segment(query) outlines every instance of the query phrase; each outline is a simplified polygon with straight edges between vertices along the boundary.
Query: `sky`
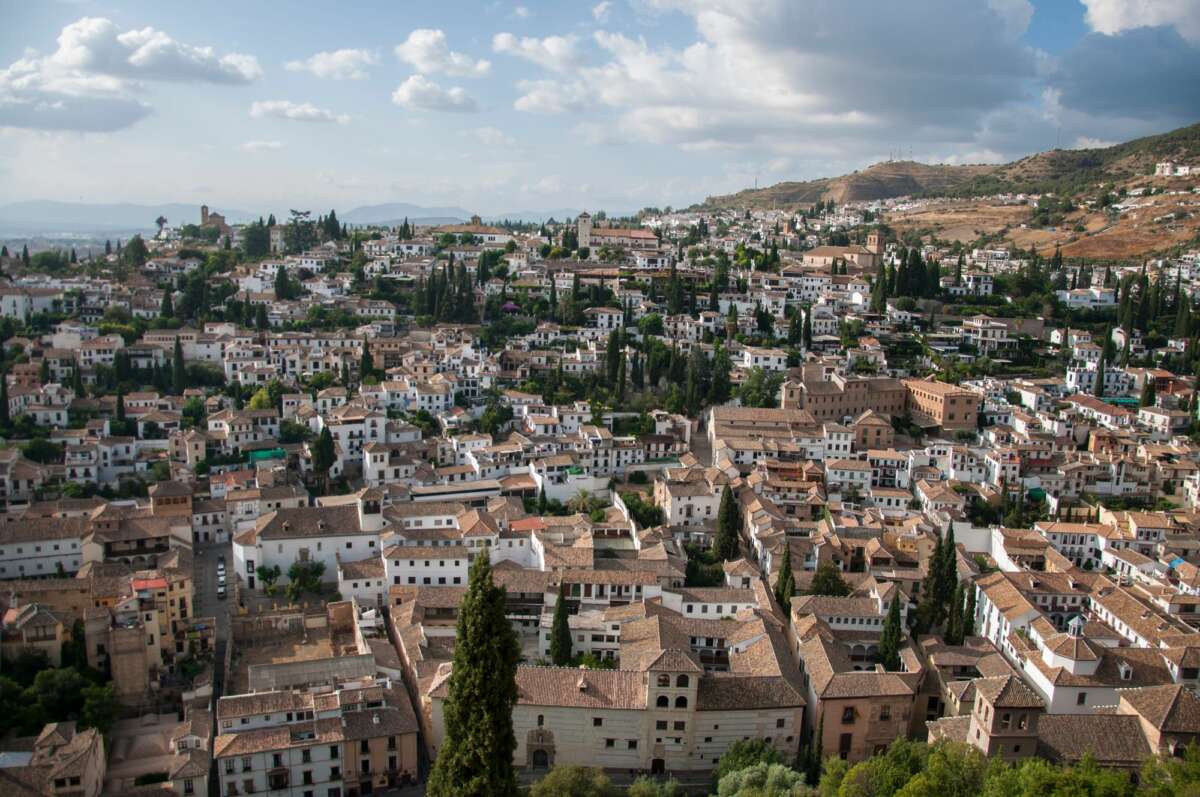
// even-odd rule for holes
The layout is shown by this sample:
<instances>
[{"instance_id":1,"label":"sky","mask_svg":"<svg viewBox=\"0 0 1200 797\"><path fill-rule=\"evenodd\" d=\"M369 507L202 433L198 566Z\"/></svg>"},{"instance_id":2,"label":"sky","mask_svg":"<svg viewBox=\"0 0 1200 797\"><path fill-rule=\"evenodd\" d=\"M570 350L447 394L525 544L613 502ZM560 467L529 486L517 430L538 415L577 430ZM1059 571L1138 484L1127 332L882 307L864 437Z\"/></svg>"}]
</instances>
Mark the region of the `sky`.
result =
<instances>
[{"instance_id":1,"label":"sky","mask_svg":"<svg viewBox=\"0 0 1200 797\"><path fill-rule=\"evenodd\" d=\"M459 207L483 214L564 208L628 210L648 206L681 206L757 184L841 174L893 156L948 163L1000 162L1054 147L1099 146L1200 121L1200 0L608 0L581 2L402 2L395 0L168 3L130 0L0 0L0 203L32 199L147 203L184 202L259 212L287 206L322 211L386 202Z\"/></svg>"}]
</instances>

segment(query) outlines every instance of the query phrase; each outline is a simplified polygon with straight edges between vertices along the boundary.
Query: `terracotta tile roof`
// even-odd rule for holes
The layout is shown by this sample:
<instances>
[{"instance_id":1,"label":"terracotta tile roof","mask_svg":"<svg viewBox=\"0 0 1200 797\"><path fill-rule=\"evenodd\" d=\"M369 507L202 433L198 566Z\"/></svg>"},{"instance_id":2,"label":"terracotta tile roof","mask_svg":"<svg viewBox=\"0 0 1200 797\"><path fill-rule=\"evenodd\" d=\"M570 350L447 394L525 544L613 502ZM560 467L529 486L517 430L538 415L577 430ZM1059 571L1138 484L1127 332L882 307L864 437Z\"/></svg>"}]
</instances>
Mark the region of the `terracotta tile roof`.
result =
<instances>
[{"instance_id":1,"label":"terracotta tile roof","mask_svg":"<svg viewBox=\"0 0 1200 797\"><path fill-rule=\"evenodd\" d=\"M977 694L984 698L996 708L1040 708L1044 706L1043 700L1017 676L1008 675L999 677L974 679L974 683Z\"/></svg>"},{"instance_id":2,"label":"terracotta tile roof","mask_svg":"<svg viewBox=\"0 0 1200 797\"><path fill-rule=\"evenodd\" d=\"M1122 766L1139 766L1153 754L1141 730L1139 718L1132 716L1095 714L1089 715L1065 714L1048 714L1040 717L1038 723L1038 752L1054 761L1075 762L1089 754L1099 765Z\"/></svg>"},{"instance_id":3,"label":"terracotta tile roof","mask_svg":"<svg viewBox=\"0 0 1200 797\"><path fill-rule=\"evenodd\" d=\"M1190 690L1179 684L1117 690L1121 700L1129 704L1137 713L1158 730L1173 733L1184 733L1195 734L1200 733L1200 699Z\"/></svg>"},{"instance_id":4,"label":"terracotta tile roof","mask_svg":"<svg viewBox=\"0 0 1200 797\"><path fill-rule=\"evenodd\" d=\"M771 709L805 706L805 701L800 691L785 678L778 676L748 676L729 673L709 673L700 678L697 696L696 711L717 711Z\"/></svg>"},{"instance_id":5,"label":"terracotta tile roof","mask_svg":"<svg viewBox=\"0 0 1200 797\"><path fill-rule=\"evenodd\" d=\"M646 708L644 679L641 673L624 670L590 670L569 668L518 666L517 671L518 703L527 705L558 706L581 708L640 710ZM445 690L445 685L439 685L438 689Z\"/></svg>"}]
</instances>

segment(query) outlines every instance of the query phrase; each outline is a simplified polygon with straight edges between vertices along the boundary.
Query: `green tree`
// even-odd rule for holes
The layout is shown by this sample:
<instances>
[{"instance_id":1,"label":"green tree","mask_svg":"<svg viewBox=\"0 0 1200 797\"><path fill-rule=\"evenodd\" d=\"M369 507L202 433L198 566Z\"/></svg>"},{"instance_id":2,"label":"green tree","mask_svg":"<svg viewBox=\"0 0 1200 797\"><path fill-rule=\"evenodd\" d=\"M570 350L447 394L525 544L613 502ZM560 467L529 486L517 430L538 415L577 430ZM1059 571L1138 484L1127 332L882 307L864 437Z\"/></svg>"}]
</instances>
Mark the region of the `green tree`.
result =
<instances>
[{"instance_id":1,"label":"green tree","mask_svg":"<svg viewBox=\"0 0 1200 797\"><path fill-rule=\"evenodd\" d=\"M966 604L963 615L962 630L962 635L964 639L973 636L975 631L974 625L976 610L976 597L974 584L969 581L965 585L966 600Z\"/></svg>"},{"instance_id":2,"label":"green tree","mask_svg":"<svg viewBox=\"0 0 1200 797\"><path fill-rule=\"evenodd\" d=\"M118 703L115 696L113 683L102 685L91 685L84 688L82 693L84 700L81 715L81 726L96 728L102 735L108 733L117 717Z\"/></svg>"},{"instance_id":3,"label":"green tree","mask_svg":"<svg viewBox=\"0 0 1200 797\"><path fill-rule=\"evenodd\" d=\"M0 368L0 425L7 427L11 423L11 418L9 406L9 400L6 371Z\"/></svg>"},{"instance_id":4,"label":"green tree","mask_svg":"<svg viewBox=\"0 0 1200 797\"><path fill-rule=\"evenodd\" d=\"M515 676L520 654L518 640L506 616L505 589L493 584L488 555L478 555L472 565L468 587L459 609L454 656L444 708L444 739L429 778L426 793L432 797L514 797L518 792L512 761L516 745L511 716L518 697Z\"/></svg>"},{"instance_id":5,"label":"green tree","mask_svg":"<svg viewBox=\"0 0 1200 797\"><path fill-rule=\"evenodd\" d=\"M775 589L776 598L784 610L785 617L789 616L790 603L795 590L795 581L791 561L790 546L785 538L783 556L780 562Z\"/></svg>"},{"instance_id":6,"label":"green tree","mask_svg":"<svg viewBox=\"0 0 1200 797\"><path fill-rule=\"evenodd\" d=\"M33 691L47 716L62 719L78 717L84 702L83 692L86 682L77 670L70 668L51 669L38 672L33 682Z\"/></svg>"},{"instance_id":7,"label":"green tree","mask_svg":"<svg viewBox=\"0 0 1200 797\"><path fill-rule=\"evenodd\" d=\"M626 793L626 797L686 797L686 793L678 781L672 778L662 782L646 776L639 776L629 787Z\"/></svg>"},{"instance_id":8,"label":"green tree","mask_svg":"<svg viewBox=\"0 0 1200 797\"><path fill-rule=\"evenodd\" d=\"M148 258L148 249L141 235L139 234L133 236L125 246L121 254L122 261L127 265L139 268L143 266Z\"/></svg>"},{"instance_id":9,"label":"green tree","mask_svg":"<svg viewBox=\"0 0 1200 797\"><path fill-rule=\"evenodd\" d=\"M713 783L716 787L726 776L758 764L772 765L782 763L778 750L763 738L753 738L745 740L738 740L731 744L719 758L713 771Z\"/></svg>"},{"instance_id":10,"label":"green tree","mask_svg":"<svg viewBox=\"0 0 1200 797\"><path fill-rule=\"evenodd\" d=\"M749 767L730 773L720 780L717 791L717 797L803 797L808 791L804 775L782 764L760 762Z\"/></svg>"},{"instance_id":11,"label":"green tree","mask_svg":"<svg viewBox=\"0 0 1200 797\"><path fill-rule=\"evenodd\" d=\"M164 290L160 310L160 316L164 318L174 318L175 312L172 297L172 292L169 288Z\"/></svg>"},{"instance_id":12,"label":"green tree","mask_svg":"<svg viewBox=\"0 0 1200 797\"><path fill-rule=\"evenodd\" d=\"M831 562L825 562L818 565L807 594L840 597L850 595L851 589L843 578L837 566Z\"/></svg>"},{"instance_id":13,"label":"green tree","mask_svg":"<svg viewBox=\"0 0 1200 797\"><path fill-rule=\"evenodd\" d=\"M257 330L264 331L268 329L269 325L268 315L266 305L261 303L256 306L255 315L255 325Z\"/></svg>"},{"instance_id":14,"label":"green tree","mask_svg":"<svg viewBox=\"0 0 1200 797\"><path fill-rule=\"evenodd\" d=\"M172 382L173 392L177 395L182 395L186 388L188 383L186 367L181 342L181 338L177 336L175 340L172 362Z\"/></svg>"},{"instance_id":15,"label":"green tree","mask_svg":"<svg viewBox=\"0 0 1200 797\"><path fill-rule=\"evenodd\" d=\"M540 780L531 787L528 797L617 797L620 792L601 769L576 765L558 765L553 768Z\"/></svg>"},{"instance_id":16,"label":"green tree","mask_svg":"<svg viewBox=\"0 0 1200 797\"><path fill-rule=\"evenodd\" d=\"M323 427L313 448L311 457L313 469L324 482L328 483L328 474L335 461L336 451L334 442L328 426Z\"/></svg>"},{"instance_id":17,"label":"green tree","mask_svg":"<svg viewBox=\"0 0 1200 797\"><path fill-rule=\"evenodd\" d=\"M550 644L550 658L556 666L566 666L570 664L573 653L573 646L572 635L569 625L569 615L566 597L566 587L565 582L560 582L558 594L553 616Z\"/></svg>"},{"instance_id":18,"label":"green tree","mask_svg":"<svg viewBox=\"0 0 1200 797\"><path fill-rule=\"evenodd\" d=\"M877 660L887 671L896 671L900 669L900 660L899 653L902 640L902 634L900 616L900 594L898 590L894 590L886 620L880 638L878 650L876 656Z\"/></svg>"},{"instance_id":19,"label":"green tree","mask_svg":"<svg viewBox=\"0 0 1200 797\"><path fill-rule=\"evenodd\" d=\"M969 744L953 742L942 742L932 746L929 750L924 769L913 776L895 793L897 797L975 797L981 793L988 773L988 759L977 749Z\"/></svg>"},{"instance_id":20,"label":"green tree","mask_svg":"<svg viewBox=\"0 0 1200 797\"><path fill-rule=\"evenodd\" d=\"M713 543L714 556L719 560L726 561L737 559L740 555L740 532L741 520L739 507L730 487L726 484L722 491L717 520L717 528Z\"/></svg>"},{"instance_id":21,"label":"green tree","mask_svg":"<svg viewBox=\"0 0 1200 797\"><path fill-rule=\"evenodd\" d=\"M1154 405L1156 400L1156 390L1154 382L1151 378L1146 377L1141 391L1139 402L1140 406L1145 407L1149 407Z\"/></svg>"},{"instance_id":22,"label":"green tree","mask_svg":"<svg viewBox=\"0 0 1200 797\"><path fill-rule=\"evenodd\" d=\"M947 644L954 645L961 645L963 641L963 614L964 610L963 606L964 596L963 584L960 582L955 588L950 604L944 637Z\"/></svg>"},{"instance_id":23,"label":"green tree","mask_svg":"<svg viewBox=\"0 0 1200 797\"><path fill-rule=\"evenodd\" d=\"M1104 384L1106 379L1105 368L1105 362L1102 357L1097 366L1095 378L1095 385L1092 393L1098 398L1103 398L1104 390Z\"/></svg>"}]
</instances>

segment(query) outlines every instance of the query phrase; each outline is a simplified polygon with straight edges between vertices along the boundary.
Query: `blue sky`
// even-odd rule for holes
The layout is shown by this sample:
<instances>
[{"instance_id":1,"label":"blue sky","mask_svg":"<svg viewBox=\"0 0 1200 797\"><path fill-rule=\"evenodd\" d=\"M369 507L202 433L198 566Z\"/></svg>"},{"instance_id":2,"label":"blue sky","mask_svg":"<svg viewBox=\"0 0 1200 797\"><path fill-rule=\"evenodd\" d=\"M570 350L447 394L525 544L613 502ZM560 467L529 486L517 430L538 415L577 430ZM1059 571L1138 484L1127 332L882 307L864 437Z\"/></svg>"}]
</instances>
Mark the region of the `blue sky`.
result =
<instances>
[{"instance_id":1,"label":"blue sky","mask_svg":"<svg viewBox=\"0 0 1200 797\"><path fill-rule=\"evenodd\" d=\"M250 2L177 3L75 0L0 0L0 202L39 198L99 202L192 202L257 211L284 207L339 208L390 201L459 206L480 212L682 204L751 185L843 173L901 152L921 160L958 163L1005 160L1050 147L1101 144L1200 121L1200 0L871 0L618 0L548 3Z\"/></svg>"}]
</instances>

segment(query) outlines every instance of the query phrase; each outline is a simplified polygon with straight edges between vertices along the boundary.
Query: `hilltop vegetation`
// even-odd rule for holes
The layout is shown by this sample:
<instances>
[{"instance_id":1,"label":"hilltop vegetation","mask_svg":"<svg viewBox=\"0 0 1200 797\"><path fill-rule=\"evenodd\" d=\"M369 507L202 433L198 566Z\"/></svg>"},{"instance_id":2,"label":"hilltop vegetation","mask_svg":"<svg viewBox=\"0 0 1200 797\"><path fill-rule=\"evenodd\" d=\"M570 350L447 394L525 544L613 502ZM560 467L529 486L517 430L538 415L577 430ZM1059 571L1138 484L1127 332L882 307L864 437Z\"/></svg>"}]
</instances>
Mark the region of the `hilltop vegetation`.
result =
<instances>
[{"instance_id":1,"label":"hilltop vegetation","mask_svg":"<svg viewBox=\"0 0 1200 797\"><path fill-rule=\"evenodd\" d=\"M932 165L906 161L878 163L852 174L800 182L785 182L759 189L749 189L730 195L709 197L701 205L708 208L792 209L831 199L839 203L909 196L976 197L1008 192L1076 194L1101 182L1113 182L1151 173L1156 162L1167 159L1189 162L1200 159L1200 123L1163 134L1142 138L1105 148L1047 151L1003 165Z\"/></svg>"}]
</instances>

